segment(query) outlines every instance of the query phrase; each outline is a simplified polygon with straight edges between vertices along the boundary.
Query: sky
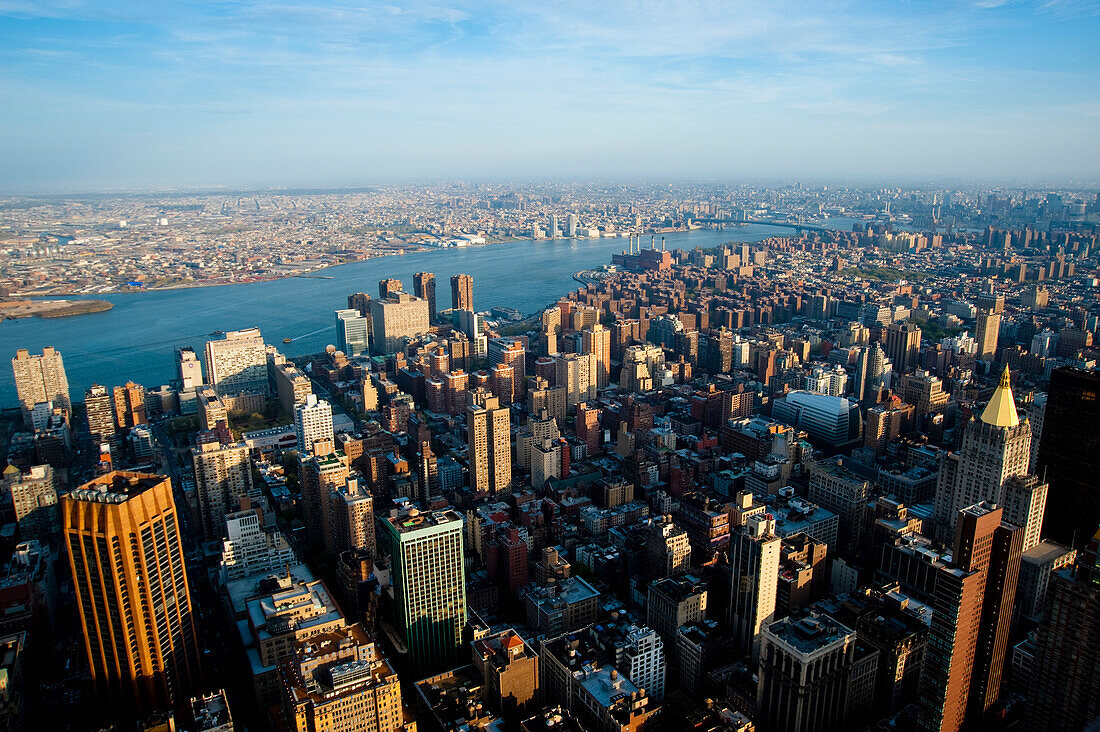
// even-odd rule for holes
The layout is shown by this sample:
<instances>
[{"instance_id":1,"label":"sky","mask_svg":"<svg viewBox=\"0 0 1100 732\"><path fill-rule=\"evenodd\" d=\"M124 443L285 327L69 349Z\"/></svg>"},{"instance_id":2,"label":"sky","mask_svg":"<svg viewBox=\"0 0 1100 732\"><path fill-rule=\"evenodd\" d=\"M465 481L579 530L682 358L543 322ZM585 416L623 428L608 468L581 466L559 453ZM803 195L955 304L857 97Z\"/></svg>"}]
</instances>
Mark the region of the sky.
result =
<instances>
[{"instance_id":1,"label":"sky","mask_svg":"<svg viewBox=\"0 0 1100 732\"><path fill-rule=\"evenodd\" d=\"M0 0L0 192L23 193L231 186L351 185L432 179L694 179L799 178L972 179L1096 181L1100 171L1100 0L696 1L559 0L379 3L240 0L162 3L155 0Z\"/></svg>"}]
</instances>

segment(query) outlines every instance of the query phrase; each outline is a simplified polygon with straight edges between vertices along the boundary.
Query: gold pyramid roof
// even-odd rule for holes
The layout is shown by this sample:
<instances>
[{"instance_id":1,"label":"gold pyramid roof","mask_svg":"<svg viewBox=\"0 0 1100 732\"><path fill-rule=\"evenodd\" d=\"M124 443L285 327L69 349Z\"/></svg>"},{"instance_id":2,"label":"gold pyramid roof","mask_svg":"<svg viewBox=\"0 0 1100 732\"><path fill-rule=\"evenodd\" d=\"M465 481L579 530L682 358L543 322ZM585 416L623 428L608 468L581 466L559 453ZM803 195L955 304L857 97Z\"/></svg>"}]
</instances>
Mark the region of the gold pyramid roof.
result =
<instances>
[{"instance_id":1,"label":"gold pyramid roof","mask_svg":"<svg viewBox=\"0 0 1100 732\"><path fill-rule=\"evenodd\" d=\"M1003 372L999 383L981 416L981 421L992 426L1003 427L1015 427L1020 423L1011 389L1010 376L1007 365Z\"/></svg>"}]
</instances>

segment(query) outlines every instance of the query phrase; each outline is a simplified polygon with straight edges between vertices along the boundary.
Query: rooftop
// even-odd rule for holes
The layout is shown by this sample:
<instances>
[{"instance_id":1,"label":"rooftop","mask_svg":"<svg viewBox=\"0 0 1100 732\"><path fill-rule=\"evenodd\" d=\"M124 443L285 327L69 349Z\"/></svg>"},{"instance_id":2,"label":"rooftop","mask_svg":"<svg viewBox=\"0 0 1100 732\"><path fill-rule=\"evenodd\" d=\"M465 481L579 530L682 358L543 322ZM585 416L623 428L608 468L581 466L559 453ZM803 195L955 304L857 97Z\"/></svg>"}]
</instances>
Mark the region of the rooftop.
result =
<instances>
[{"instance_id":1,"label":"rooftop","mask_svg":"<svg viewBox=\"0 0 1100 732\"><path fill-rule=\"evenodd\" d=\"M800 619L790 617L774 622L765 629L766 635L776 639L797 655L806 657L835 645L844 645L855 638L855 632L825 615L813 613Z\"/></svg>"}]
</instances>

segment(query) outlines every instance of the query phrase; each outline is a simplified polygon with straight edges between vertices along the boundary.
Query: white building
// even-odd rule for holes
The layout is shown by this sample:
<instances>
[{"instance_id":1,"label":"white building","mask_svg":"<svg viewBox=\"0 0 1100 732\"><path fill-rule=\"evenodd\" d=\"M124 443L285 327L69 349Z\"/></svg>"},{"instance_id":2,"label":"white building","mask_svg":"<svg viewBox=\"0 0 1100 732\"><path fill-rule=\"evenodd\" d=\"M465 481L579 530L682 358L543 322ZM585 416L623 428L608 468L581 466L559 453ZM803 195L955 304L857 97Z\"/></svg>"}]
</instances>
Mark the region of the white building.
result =
<instances>
[{"instance_id":1,"label":"white building","mask_svg":"<svg viewBox=\"0 0 1100 732\"><path fill-rule=\"evenodd\" d=\"M222 581L227 582L272 573L282 573L288 565L296 565L298 561L293 550L280 532L276 530L269 533L262 528L257 512L253 508L226 515L225 520L228 538L224 540L220 569Z\"/></svg>"},{"instance_id":2,"label":"white building","mask_svg":"<svg viewBox=\"0 0 1100 732\"><path fill-rule=\"evenodd\" d=\"M267 356L265 345L259 328L250 328L245 330L226 332L224 340L207 341L205 352L206 369L210 384L214 386L219 396L236 395L241 393L268 394Z\"/></svg>"},{"instance_id":3,"label":"white building","mask_svg":"<svg viewBox=\"0 0 1100 732\"><path fill-rule=\"evenodd\" d=\"M319 441L334 441L334 436L332 412L330 404L325 400L319 400L315 394L308 394L305 403L299 404L295 409L295 427L298 449L301 454L312 453L315 444Z\"/></svg>"}]
</instances>

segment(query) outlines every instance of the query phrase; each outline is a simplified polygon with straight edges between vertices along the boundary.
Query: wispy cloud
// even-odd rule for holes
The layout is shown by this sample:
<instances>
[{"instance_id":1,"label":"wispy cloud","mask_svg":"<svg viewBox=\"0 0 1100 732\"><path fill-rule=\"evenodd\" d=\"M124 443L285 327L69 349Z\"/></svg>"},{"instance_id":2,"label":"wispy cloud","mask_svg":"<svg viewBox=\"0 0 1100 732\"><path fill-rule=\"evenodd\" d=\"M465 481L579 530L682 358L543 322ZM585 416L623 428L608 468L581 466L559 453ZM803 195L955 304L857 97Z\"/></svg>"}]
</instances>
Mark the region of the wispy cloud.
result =
<instances>
[{"instance_id":1,"label":"wispy cloud","mask_svg":"<svg viewBox=\"0 0 1100 732\"><path fill-rule=\"evenodd\" d=\"M987 148L959 130L1001 125L989 139L1045 140L1038 127L1083 137L1072 157L1051 146L1048 167L1083 168L1099 164L1094 108L1100 101L1100 54L1091 40L1100 29L1095 4L1061 0L932 0L926 3L870 3L854 0L752 2L745 0L507 2L503 0L417 0L385 3L236 0L232 2L167 3L138 0L0 0L0 103L16 112L0 125L10 133L0 146L0 176L31 181L63 170L66 137L104 178L120 175L111 159L139 127L146 145L129 151L126 173L164 184L200 173L242 183L268 174L308 180L353 176L358 169L383 176L422 171L451 176L472 168L501 174L567 170L611 174L649 159L654 174L684 172L689 160L714 172L723 168L722 150L741 168L764 174L772 164L794 168L812 159L816 173L841 160L850 172L885 172L888 160L921 160L957 175L964 145L968 161ZM1004 167L1004 156L987 150L989 168ZM914 146L913 156L898 156L894 144ZM36 149L49 165L27 164ZM908 131L893 143L887 130ZM300 151L314 151L311 169Z\"/></svg>"}]
</instances>

